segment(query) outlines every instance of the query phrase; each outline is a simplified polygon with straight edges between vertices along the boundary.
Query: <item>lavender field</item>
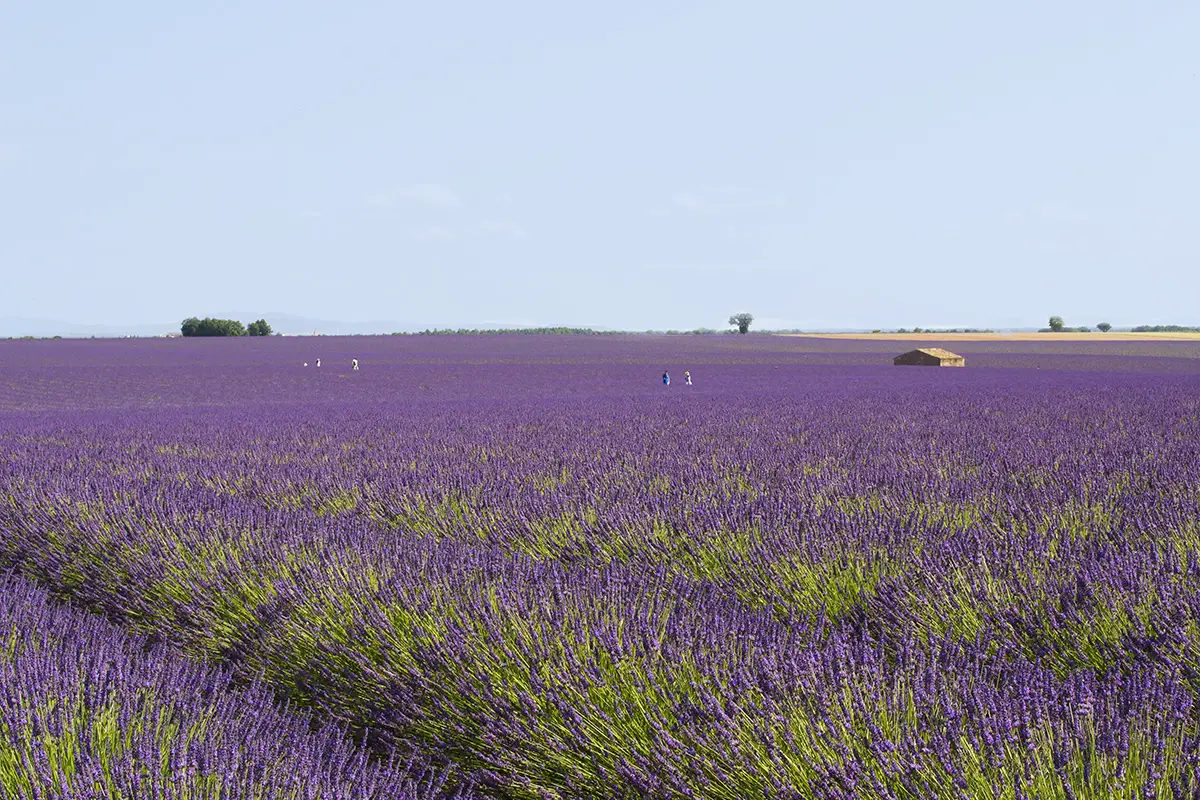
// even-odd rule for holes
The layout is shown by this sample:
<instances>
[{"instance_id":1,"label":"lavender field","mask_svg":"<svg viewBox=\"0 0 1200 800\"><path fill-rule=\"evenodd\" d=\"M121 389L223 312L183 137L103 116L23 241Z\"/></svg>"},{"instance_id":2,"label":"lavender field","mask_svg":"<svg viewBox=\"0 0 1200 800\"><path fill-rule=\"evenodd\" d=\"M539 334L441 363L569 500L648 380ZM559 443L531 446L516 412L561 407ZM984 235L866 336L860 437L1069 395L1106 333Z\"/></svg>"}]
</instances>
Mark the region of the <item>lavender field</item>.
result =
<instances>
[{"instance_id":1,"label":"lavender field","mask_svg":"<svg viewBox=\"0 0 1200 800\"><path fill-rule=\"evenodd\" d=\"M71 770L95 797L158 797L128 781L166 780L157 764L199 758L176 741L190 725L217 732L195 743L213 767L177 796L574 798L1200 798L1200 342L955 342L967 369L892 368L903 343L794 339L779 336L270 338L238 340L0 341L0 797L55 797ZM96 777L109 741L139 742L138 759L111 782ZM73 663L130 664L97 685L70 670ZM273 769L315 788L272 783ZM164 734L145 733L157 718L175 720Z\"/></svg>"}]
</instances>

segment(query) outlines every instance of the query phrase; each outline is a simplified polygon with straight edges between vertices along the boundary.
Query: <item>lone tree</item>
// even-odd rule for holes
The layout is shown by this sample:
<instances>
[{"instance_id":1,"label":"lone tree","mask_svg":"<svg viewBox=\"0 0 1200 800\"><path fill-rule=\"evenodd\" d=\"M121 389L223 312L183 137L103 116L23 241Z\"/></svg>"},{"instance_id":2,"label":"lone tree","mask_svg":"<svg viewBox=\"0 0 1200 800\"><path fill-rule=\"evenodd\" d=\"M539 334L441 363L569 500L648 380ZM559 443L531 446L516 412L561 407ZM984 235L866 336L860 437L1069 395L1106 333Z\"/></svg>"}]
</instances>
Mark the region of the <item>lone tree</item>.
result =
<instances>
[{"instance_id":1,"label":"lone tree","mask_svg":"<svg viewBox=\"0 0 1200 800\"><path fill-rule=\"evenodd\" d=\"M1049 327L1052 332L1061 332L1064 328L1064 320L1059 316L1051 316L1049 319Z\"/></svg>"},{"instance_id":2,"label":"lone tree","mask_svg":"<svg viewBox=\"0 0 1200 800\"><path fill-rule=\"evenodd\" d=\"M209 318L200 319L192 317L184 320L181 326L181 332L184 337L235 336L246 336L246 329L240 321Z\"/></svg>"},{"instance_id":3,"label":"lone tree","mask_svg":"<svg viewBox=\"0 0 1200 800\"><path fill-rule=\"evenodd\" d=\"M1110 331L1112 327L1110 323L1106 322L1102 322L1096 325L1096 327L1099 331L1106 333Z\"/></svg>"},{"instance_id":4,"label":"lone tree","mask_svg":"<svg viewBox=\"0 0 1200 800\"><path fill-rule=\"evenodd\" d=\"M739 334L747 334L754 319L753 315L747 312L742 312L731 316L728 321L729 325L737 326Z\"/></svg>"},{"instance_id":5,"label":"lone tree","mask_svg":"<svg viewBox=\"0 0 1200 800\"><path fill-rule=\"evenodd\" d=\"M247 336L268 336L272 335L272 330L268 323L263 318L249 324L246 329Z\"/></svg>"}]
</instances>

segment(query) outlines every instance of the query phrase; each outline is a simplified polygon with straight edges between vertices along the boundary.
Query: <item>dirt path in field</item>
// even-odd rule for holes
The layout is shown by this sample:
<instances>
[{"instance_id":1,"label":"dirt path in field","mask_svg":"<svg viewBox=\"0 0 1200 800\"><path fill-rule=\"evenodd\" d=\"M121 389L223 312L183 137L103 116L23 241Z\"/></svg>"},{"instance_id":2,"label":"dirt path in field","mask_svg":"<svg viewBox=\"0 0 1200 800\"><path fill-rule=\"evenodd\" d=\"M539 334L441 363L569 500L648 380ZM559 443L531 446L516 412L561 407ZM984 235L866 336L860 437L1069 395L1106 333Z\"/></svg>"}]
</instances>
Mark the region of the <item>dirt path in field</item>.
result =
<instances>
[{"instance_id":1,"label":"dirt path in field","mask_svg":"<svg viewBox=\"0 0 1200 800\"><path fill-rule=\"evenodd\" d=\"M1041 341L1048 342L1071 341L1103 342L1120 341L1200 341L1200 332L1150 333L1116 332L1105 333L1095 332L1073 332L1051 333L1023 332L995 333L821 333L777 334L783 336L832 339L873 340L890 341L900 340L907 341L921 340L934 341Z\"/></svg>"}]
</instances>

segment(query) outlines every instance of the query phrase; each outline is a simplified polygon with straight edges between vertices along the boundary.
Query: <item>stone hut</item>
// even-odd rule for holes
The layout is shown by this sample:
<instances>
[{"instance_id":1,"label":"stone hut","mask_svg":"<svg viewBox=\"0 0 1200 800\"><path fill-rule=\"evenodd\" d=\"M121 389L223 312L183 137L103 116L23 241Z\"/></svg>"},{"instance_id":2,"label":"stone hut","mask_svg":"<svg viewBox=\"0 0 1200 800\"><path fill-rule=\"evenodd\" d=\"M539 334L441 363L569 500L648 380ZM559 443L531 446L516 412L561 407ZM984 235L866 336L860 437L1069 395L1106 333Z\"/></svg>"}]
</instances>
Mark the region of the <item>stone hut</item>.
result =
<instances>
[{"instance_id":1,"label":"stone hut","mask_svg":"<svg viewBox=\"0 0 1200 800\"><path fill-rule=\"evenodd\" d=\"M965 367L965 361L964 357L940 348L919 348L893 358L894 365L936 366L950 367Z\"/></svg>"}]
</instances>

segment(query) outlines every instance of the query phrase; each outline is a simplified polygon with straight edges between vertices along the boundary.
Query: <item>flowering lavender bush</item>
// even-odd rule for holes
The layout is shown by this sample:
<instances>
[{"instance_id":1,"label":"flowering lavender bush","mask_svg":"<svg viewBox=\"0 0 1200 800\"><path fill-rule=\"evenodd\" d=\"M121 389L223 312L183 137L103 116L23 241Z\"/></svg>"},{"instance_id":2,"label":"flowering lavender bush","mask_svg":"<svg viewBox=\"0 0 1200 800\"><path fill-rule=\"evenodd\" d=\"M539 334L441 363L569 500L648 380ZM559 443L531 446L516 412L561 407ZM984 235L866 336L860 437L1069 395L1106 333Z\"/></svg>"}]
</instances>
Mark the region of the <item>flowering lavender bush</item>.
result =
<instances>
[{"instance_id":1,"label":"flowering lavender bush","mask_svg":"<svg viewBox=\"0 0 1200 800\"><path fill-rule=\"evenodd\" d=\"M749 336L644 339L535 337L92 343L10 345L0 373L0 560L58 592L270 689L353 732L386 758L454 764L451 781L474 780L488 796L522 798L952 798L1192 797L1199 790L1200 682L1200 347L1119 342L1120 355L1088 347L980 344L964 371L897 369L866 346ZM661 386L661 369L694 372L695 387ZM326 367L300 366L319 345Z\"/></svg>"},{"instance_id":2,"label":"flowering lavender bush","mask_svg":"<svg viewBox=\"0 0 1200 800\"><path fill-rule=\"evenodd\" d=\"M369 761L367 751L348 742L337 727L323 727L311 732L308 718L275 710L273 697L259 685L236 689L225 672L200 667L160 647L152 647L91 615L55 606L43 590L10 575L0 575L0 784L0 796L30 798L190 797L197 798L430 798L443 796L438 774L424 769L413 774L394 765Z\"/></svg>"}]
</instances>

